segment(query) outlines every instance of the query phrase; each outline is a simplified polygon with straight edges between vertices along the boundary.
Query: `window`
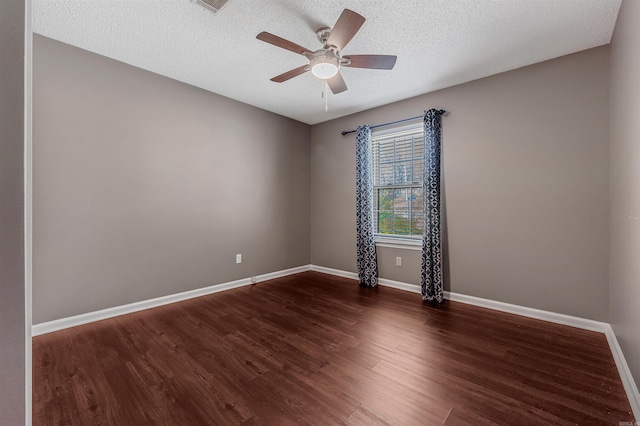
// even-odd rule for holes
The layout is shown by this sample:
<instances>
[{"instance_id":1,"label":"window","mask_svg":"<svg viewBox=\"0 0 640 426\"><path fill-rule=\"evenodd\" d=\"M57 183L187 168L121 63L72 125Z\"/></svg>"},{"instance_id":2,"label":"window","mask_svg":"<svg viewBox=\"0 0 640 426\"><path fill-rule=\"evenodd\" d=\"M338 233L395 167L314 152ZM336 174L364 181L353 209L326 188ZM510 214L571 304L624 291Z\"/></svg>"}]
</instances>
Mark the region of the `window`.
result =
<instances>
[{"instance_id":1,"label":"window","mask_svg":"<svg viewBox=\"0 0 640 426\"><path fill-rule=\"evenodd\" d=\"M423 189L423 177L424 153L423 130L421 125L415 125L408 128L398 129L392 132L377 132L372 135L372 161L373 165L374 231L377 237L384 236L407 239L416 239L422 236L424 222Z\"/></svg>"}]
</instances>

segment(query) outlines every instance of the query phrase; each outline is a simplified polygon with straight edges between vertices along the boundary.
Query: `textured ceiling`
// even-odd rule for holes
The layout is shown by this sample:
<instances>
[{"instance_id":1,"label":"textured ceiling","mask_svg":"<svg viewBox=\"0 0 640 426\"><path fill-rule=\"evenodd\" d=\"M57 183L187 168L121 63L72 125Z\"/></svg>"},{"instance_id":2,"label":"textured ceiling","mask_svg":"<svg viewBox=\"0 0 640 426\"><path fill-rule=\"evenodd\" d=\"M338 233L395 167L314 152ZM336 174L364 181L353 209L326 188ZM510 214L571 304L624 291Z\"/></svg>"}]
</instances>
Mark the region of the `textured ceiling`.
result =
<instances>
[{"instance_id":1,"label":"textured ceiling","mask_svg":"<svg viewBox=\"0 0 640 426\"><path fill-rule=\"evenodd\" d=\"M216 15L186 0L33 0L33 32L307 123L313 124L549 59L609 43L622 0L347 0L232 0ZM283 83L270 82L269 78L306 63L304 57L257 40L255 35L266 30L312 50L321 48L314 31L323 25L331 28L345 7L365 16L367 21L341 54L391 54L399 56L393 71L347 68L341 70L349 90L337 95L329 93L327 113L322 97L323 83L308 73Z\"/></svg>"}]
</instances>

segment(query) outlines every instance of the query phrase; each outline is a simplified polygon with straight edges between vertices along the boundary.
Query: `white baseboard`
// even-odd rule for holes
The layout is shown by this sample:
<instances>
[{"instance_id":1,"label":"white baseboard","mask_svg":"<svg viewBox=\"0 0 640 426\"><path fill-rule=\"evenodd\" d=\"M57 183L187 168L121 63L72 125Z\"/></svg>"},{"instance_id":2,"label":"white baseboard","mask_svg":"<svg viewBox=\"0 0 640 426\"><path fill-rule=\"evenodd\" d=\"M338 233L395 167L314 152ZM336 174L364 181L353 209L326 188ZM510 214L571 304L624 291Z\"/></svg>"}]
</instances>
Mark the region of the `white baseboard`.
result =
<instances>
[{"instance_id":1,"label":"white baseboard","mask_svg":"<svg viewBox=\"0 0 640 426\"><path fill-rule=\"evenodd\" d=\"M640 393L631 373L621 348L618 342L611 324L607 324L607 329L604 333L608 342L622 382L630 403L634 415L637 423L640 424Z\"/></svg>"},{"instance_id":2,"label":"white baseboard","mask_svg":"<svg viewBox=\"0 0 640 426\"><path fill-rule=\"evenodd\" d=\"M406 283L387 279L380 277L378 281L380 285L397 289L410 292L412 293L421 294L421 288L419 285Z\"/></svg>"},{"instance_id":3,"label":"white baseboard","mask_svg":"<svg viewBox=\"0 0 640 426\"><path fill-rule=\"evenodd\" d=\"M604 333L611 326L607 323L601 322L533 308L471 296L445 291L444 294L445 299L487 308L494 310L510 313L551 322ZM421 289L419 285L406 283L383 278L378 279L380 285L414 293L420 293ZM311 265L309 270L320 272L351 279L358 280L358 274L353 272L344 271L316 265Z\"/></svg>"},{"instance_id":4,"label":"white baseboard","mask_svg":"<svg viewBox=\"0 0 640 426\"><path fill-rule=\"evenodd\" d=\"M523 306L445 291L444 295L445 299L486 308L550 322L603 333L605 335L611 351L636 420L640 422L640 394L627 364L612 327L609 323L602 322ZM412 284L379 278L379 285L420 294L420 286ZM358 280L358 274L315 265L311 265L310 270Z\"/></svg>"},{"instance_id":5,"label":"white baseboard","mask_svg":"<svg viewBox=\"0 0 640 426\"><path fill-rule=\"evenodd\" d=\"M250 277L238 280L224 283L160 297L141 301L119 306L82 314L42 323L36 324L32 326L32 336L36 336L72 327L117 316L140 311L202 296L232 289L252 284ZM294 274L309 271L311 265L304 265L302 266L256 276L256 281L261 282Z\"/></svg>"},{"instance_id":6,"label":"white baseboard","mask_svg":"<svg viewBox=\"0 0 640 426\"><path fill-rule=\"evenodd\" d=\"M310 265L310 270L313 271L319 272L350 279L358 280L358 275L357 273L340 270L321 266L314 265Z\"/></svg>"},{"instance_id":7,"label":"white baseboard","mask_svg":"<svg viewBox=\"0 0 640 426\"><path fill-rule=\"evenodd\" d=\"M358 280L359 278L357 273L351 272L320 266L315 265L311 265L310 268L313 271L324 273L349 279ZM394 288L415 293L420 293L420 288L419 286L397 281L389 280L390 279L379 278L378 281L380 285Z\"/></svg>"},{"instance_id":8,"label":"white baseboard","mask_svg":"<svg viewBox=\"0 0 640 426\"><path fill-rule=\"evenodd\" d=\"M306 272L311 270L311 265L304 265L297 267L288 269L260 275L256 277L257 282L261 282L270 280L299 273Z\"/></svg>"},{"instance_id":9,"label":"white baseboard","mask_svg":"<svg viewBox=\"0 0 640 426\"><path fill-rule=\"evenodd\" d=\"M450 292L444 292L446 299L499 311L518 315L550 322L603 333L606 331L610 324L574 316L527 307L508 303Z\"/></svg>"}]
</instances>

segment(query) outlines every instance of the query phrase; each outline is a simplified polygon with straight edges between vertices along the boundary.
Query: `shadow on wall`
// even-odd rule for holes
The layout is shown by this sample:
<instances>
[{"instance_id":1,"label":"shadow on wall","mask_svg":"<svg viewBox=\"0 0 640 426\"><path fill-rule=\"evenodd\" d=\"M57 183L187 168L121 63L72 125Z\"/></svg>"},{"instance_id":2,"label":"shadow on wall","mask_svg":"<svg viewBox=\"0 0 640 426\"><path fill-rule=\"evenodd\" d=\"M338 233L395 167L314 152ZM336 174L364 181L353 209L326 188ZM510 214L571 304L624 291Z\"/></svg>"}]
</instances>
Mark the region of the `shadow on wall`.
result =
<instances>
[{"instance_id":1,"label":"shadow on wall","mask_svg":"<svg viewBox=\"0 0 640 426\"><path fill-rule=\"evenodd\" d=\"M451 283L450 272L449 255L448 232L448 227L446 203L446 185L444 169L444 157L445 149L442 150L441 167L441 231L442 253L443 288L444 291L451 291ZM444 127L443 125L442 136L442 140L444 141Z\"/></svg>"}]
</instances>

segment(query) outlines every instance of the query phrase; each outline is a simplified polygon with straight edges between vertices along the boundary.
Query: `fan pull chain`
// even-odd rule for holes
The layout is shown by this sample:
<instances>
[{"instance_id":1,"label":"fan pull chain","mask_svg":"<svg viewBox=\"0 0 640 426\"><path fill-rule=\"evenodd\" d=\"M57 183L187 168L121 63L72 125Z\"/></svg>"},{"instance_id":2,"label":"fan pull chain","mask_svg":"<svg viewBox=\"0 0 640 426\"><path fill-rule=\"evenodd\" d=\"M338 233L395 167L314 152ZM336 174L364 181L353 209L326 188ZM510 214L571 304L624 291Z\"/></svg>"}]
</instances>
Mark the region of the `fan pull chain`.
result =
<instances>
[{"instance_id":1,"label":"fan pull chain","mask_svg":"<svg viewBox=\"0 0 640 426\"><path fill-rule=\"evenodd\" d=\"M328 112L328 104L327 87L327 81L325 78L324 83L324 89L325 107L325 112Z\"/></svg>"}]
</instances>

